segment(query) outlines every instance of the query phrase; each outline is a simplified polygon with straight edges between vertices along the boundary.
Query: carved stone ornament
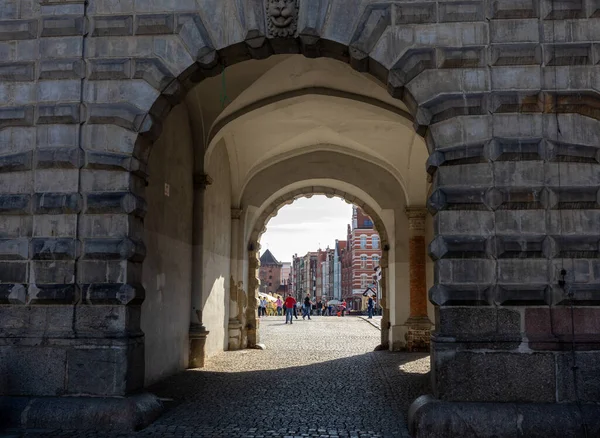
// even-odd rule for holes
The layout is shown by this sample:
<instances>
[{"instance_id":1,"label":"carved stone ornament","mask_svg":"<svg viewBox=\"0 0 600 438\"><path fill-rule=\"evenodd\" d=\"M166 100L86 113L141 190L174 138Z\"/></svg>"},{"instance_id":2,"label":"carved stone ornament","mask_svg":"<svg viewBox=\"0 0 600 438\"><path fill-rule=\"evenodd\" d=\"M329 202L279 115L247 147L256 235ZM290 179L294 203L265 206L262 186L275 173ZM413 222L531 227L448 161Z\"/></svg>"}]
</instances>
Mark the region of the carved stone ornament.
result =
<instances>
[{"instance_id":1,"label":"carved stone ornament","mask_svg":"<svg viewBox=\"0 0 600 438\"><path fill-rule=\"evenodd\" d=\"M298 18L298 0L266 0L266 6L267 24L269 35L273 37L293 37L296 31Z\"/></svg>"}]
</instances>

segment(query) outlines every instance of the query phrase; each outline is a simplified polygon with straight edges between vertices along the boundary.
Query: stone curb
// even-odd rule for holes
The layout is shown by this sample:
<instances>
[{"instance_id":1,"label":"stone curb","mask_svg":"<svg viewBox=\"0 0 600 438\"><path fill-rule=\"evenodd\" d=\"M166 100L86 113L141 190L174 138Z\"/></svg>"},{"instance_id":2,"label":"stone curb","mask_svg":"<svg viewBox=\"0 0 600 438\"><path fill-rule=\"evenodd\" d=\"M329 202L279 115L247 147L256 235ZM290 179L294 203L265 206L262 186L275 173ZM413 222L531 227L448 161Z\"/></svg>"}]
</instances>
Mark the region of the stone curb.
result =
<instances>
[{"instance_id":1,"label":"stone curb","mask_svg":"<svg viewBox=\"0 0 600 438\"><path fill-rule=\"evenodd\" d=\"M370 321L367 317L361 316L359 316L359 318L365 321L380 331L381 331L381 327L380 326L375 324L371 319Z\"/></svg>"}]
</instances>

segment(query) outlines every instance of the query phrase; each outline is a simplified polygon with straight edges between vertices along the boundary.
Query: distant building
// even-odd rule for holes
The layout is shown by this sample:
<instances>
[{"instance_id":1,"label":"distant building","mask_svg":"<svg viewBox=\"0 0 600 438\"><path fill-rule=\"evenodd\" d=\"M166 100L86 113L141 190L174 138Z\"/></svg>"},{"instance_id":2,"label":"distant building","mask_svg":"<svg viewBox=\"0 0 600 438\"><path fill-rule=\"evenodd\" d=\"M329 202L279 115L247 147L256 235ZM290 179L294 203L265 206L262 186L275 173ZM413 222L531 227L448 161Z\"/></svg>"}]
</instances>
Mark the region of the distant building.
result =
<instances>
[{"instance_id":1,"label":"distant building","mask_svg":"<svg viewBox=\"0 0 600 438\"><path fill-rule=\"evenodd\" d=\"M368 216L358 206L353 206L352 226L348 226L347 247L342 256L342 276L347 275L342 280L342 298L346 300L350 309L360 309L362 304L362 294L369 287L376 289L375 278L375 269L380 263L382 252L380 236L375 229L372 219Z\"/></svg>"},{"instance_id":2,"label":"distant building","mask_svg":"<svg viewBox=\"0 0 600 438\"><path fill-rule=\"evenodd\" d=\"M281 276L282 264L275 258L271 252L267 249L260 257L259 278L260 282L259 291L269 294L275 294L281 285Z\"/></svg>"},{"instance_id":3,"label":"distant building","mask_svg":"<svg viewBox=\"0 0 600 438\"><path fill-rule=\"evenodd\" d=\"M291 268L291 263L289 262L282 262L280 281L280 284L283 285L287 286L290 282Z\"/></svg>"},{"instance_id":4,"label":"distant building","mask_svg":"<svg viewBox=\"0 0 600 438\"><path fill-rule=\"evenodd\" d=\"M347 242L345 241L336 240L334 251L333 272L333 284L332 295L333 299L341 300L342 294L342 254L346 248Z\"/></svg>"},{"instance_id":5,"label":"distant building","mask_svg":"<svg viewBox=\"0 0 600 438\"><path fill-rule=\"evenodd\" d=\"M309 252L305 255L300 257L295 254L292 263L292 290L296 299L303 299L307 292L313 297L316 295L317 281L317 268L318 252Z\"/></svg>"}]
</instances>

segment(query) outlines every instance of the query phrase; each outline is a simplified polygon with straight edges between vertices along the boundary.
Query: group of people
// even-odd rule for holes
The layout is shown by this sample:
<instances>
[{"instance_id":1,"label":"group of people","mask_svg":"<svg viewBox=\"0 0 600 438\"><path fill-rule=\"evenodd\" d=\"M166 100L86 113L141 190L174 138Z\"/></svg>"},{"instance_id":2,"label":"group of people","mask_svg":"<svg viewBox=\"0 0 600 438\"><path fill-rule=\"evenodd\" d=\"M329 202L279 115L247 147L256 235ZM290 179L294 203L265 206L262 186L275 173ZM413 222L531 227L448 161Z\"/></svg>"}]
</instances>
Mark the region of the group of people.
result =
<instances>
[{"instance_id":1,"label":"group of people","mask_svg":"<svg viewBox=\"0 0 600 438\"><path fill-rule=\"evenodd\" d=\"M311 319L313 304L309 293L308 292L301 304L289 293L284 302L278 298L276 303L278 310L278 315L280 315L279 309L282 308L286 317L286 324L292 324L294 316L298 320L297 309L301 307L302 314L302 319ZM334 306L330 304L324 303L320 300L318 300L315 306L318 316L323 316L332 315L335 311ZM344 316L346 311L347 305L345 300L340 305L341 309L338 315L340 316Z\"/></svg>"},{"instance_id":2,"label":"group of people","mask_svg":"<svg viewBox=\"0 0 600 438\"><path fill-rule=\"evenodd\" d=\"M301 308L303 320L306 318L311 319L312 312L313 308L318 316L330 316L335 314L344 317L347 309L347 304L345 300L339 305L339 312L333 304L319 300L314 304L308 292L301 304L289 293L284 302L279 295L274 304L276 310L272 309L271 313L276 313L277 317L285 314L286 318L286 325L288 322L288 314L290 325L292 322L292 317L298 318L298 314L297 310ZM257 299L258 313L258 317L267 316L267 310L270 303L263 297ZM371 320L374 314L375 304L373 297L369 297L367 303L368 318Z\"/></svg>"}]
</instances>

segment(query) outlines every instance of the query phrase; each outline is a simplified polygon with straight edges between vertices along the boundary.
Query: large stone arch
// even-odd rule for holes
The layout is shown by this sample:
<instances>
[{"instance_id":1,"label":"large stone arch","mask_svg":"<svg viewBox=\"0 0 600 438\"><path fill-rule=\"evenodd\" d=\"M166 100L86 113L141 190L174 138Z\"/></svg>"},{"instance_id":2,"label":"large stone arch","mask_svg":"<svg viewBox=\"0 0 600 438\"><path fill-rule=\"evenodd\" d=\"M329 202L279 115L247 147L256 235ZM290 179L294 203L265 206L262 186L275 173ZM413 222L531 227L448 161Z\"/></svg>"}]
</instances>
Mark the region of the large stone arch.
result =
<instances>
[{"instance_id":1,"label":"large stone arch","mask_svg":"<svg viewBox=\"0 0 600 438\"><path fill-rule=\"evenodd\" d=\"M598 371L598 301L599 188L597 45L598 10L592 2L549 1L511 2L474 1L466 8L461 2L363 2L358 0L298 1L297 21L282 34L274 34L262 1L227 1L196 3L109 2L33 4L24 1L6 11L0 27L9 61L0 72L6 95L0 106L2 250L0 297L0 330L11 341L2 343L3 373L11 376L1 393L14 396L56 396L60 395L123 396L143 387L143 335L139 328L139 314L144 295L139 273L145 250L138 233L145 211L144 184L148 152L161 131L161 122L192 85L236 62L283 52L336 58L378 78L395 98L403 99L431 153L428 168L435 187L429 201L436 236L429 250L436 263L436 283L430 295L437 308L437 332L433 337L434 396L449 402L520 402L545 403L597 401L600 397L590 376ZM441 403L422 411L418 421L455 415ZM103 362L102 373L92 380L82 371ZM30 339L61 340L32 348ZM197 186L204 185L201 166L197 166ZM571 325L571 306L579 318ZM574 351L565 352L567 338ZM521 415L515 408L506 415Z\"/></svg>"}]
</instances>

